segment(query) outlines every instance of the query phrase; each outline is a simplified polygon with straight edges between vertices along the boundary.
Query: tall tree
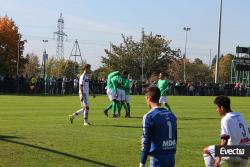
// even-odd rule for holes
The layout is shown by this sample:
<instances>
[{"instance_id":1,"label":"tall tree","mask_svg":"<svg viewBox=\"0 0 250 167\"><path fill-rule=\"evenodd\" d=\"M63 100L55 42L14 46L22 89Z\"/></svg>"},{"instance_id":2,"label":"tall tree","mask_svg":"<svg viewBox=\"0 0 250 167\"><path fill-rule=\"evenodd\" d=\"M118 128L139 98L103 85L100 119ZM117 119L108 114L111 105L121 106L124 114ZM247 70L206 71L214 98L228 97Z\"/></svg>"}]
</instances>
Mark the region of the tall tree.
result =
<instances>
[{"instance_id":1,"label":"tall tree","mask_svg":"<svg viewBox=\"0 0 250 167\"><path fill-rule=\"evenodd\" d=\"M46 64L46 67L47 75L52 76L59 78L59 77L66 76L68 78L73 78L75 77L74 74L76 75L82 72L81 67L83 66L78 63L76 61L76 63L70 60L68 60L62 59L58 60L53 57L52 57L50 58L49 58ZM86 62L85 60L81 63L85 64ZM74 70L74 66L76 67L75 72Z\"/></svg>"},{"instance_id":2,"label":"tall tree","mask_svg":"<svg viewBox=\"0 0 250 167\"><path fill-rule=\"evenodd\" d=\"M152 33L149 35L145 35L143 40L139 41L135 41L132 37L127 37L124 35L122 35L123 41L120 45L112 45L112 52L106 49L105 52L107 56L106 57L102 57L102 61L103 65L111 70L127 70L135 78L140 79L142 72L142 62L143 64L143 74L145 78L149 78L153 72L167 72L169 68L172 61L179 59L179 55L169 47L171 41L164 38L158 35L152 35Z\"/></svg>"},{"instance_id":3,"label":"tall tree","mask_svg":"<svg viewBox=\"0 0 250 167\"><path fill-rule=\"evenodd\" d=\"M231 66L232 60L234 57L235 56L231 54L227 54L225 55L220 59L219 64L219 77L221 82L228 82L230 81L231 73ZM213 66L213 78L215 74L215 66Z\"/></svg>"},{"instance_id":4,"label":"tall tree","mask_svg":"<svg viewBox=\"0 0 250 167\"><path fill-rule=\"evenodd\" d=\"M204 64L203 64L202 60L201 60L198 58L196 58L192 63L188 63L187 68L187 79L188 81L199 82L204 82L209 81L209 69L208 65Z\"/></svg>"},{"instance_id":5,"label":"tall tree","mask_svg":"<svg viewBox=\"0 0 250 167\"><path fill-rule=\"evenodd\" d=\"M109 69L106 67L101 67L97 69L94 71L94 72L96 79L101 79L106 78L109 72Z\"/></svg>"},{"instance_id":6,"label":"tall tree","mask_svg":"<svg viewBox=\"0 0 250 167\"><path fill-rule=\"evenodd\" d=\"M168 75L168 79L175 81L178 81L183 80L183 65L184 67L183 60L181 59L179 60L174 60L170 63L167 73ZM189 60L187 60L186 63L187 65L189 62Z\"/></svg>"},{"instance_id":7,"label":"tall tree","mask_svg":"<svg viewBox=\"0 0 250 167\"><path fill-rule=\"evenodd\" d=\"M203 61L201 59L197 58L195 58L193 63L196 64L203 64Z\"/></svg>"},{"instance_id":8,"label":"tall tree","mask_svg":"<svg viewBox=\"0 0 250 167\"><path fill-rule=\"evenodd\" d=\"M36 76L40 75L41 71L41 68L39 62L39 57L33 53L29 54L27 54L26 59L27 59L27 63L24 66L23 75L27 76L28 77Z\"/></svg>"},{"instance_id":9,"label":"tall tree","mask_svg":"<svg viewBox=\"0 0 250 167\"><path fill-rule=\"evenodd\" d=\"M24 41L21 40L21 35L18 31L18 27L15 25L14 21L6 16L4 17L0 17L0 74L5 74L14 75L16 74L18 57L18 52L19 54L19 68L21 72L23 68L26 61L22 55L23 54L24 46Z\"/></svg>"}]
</instances>

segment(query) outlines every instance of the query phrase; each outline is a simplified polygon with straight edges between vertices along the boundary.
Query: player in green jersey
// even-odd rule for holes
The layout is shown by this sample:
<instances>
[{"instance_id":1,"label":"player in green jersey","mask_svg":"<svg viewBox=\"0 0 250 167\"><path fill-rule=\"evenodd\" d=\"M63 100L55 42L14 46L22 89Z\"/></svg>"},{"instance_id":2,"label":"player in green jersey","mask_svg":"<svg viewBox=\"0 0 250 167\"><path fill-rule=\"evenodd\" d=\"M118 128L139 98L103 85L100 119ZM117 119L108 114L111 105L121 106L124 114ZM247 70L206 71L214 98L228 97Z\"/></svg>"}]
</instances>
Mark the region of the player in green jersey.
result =
<instances>
[{"instance_id":1,"label":"player in green jersey","mask_svg":"<svg viewBox=\"0 0 250 167\"><path fill-rule=\"evenodd\" d=\"M112 106L112 111L113 117L119 117L122 106L123 106L126 112L126 115L128 115L128 109L126 101L125 91L124 86L124 78L120 75L119 71L117 71L110 73L108 76L107 85L106 90L107 88L107 94L109 98L112 102L104 111L104 113L107 117L108 115L108 111ZM128 74L127 72L123 72L123 75L127 75Z\"/></svg>"},{"instance_id":2,"label":"player in green jersey","mask_svg":"<svg viewBox=\"0 0 250 167\"><path fill-rule=\"evenodd\" d=\"M163 75L161 72L159 75L159 80L157 82L157 87L160 89L161 95L159 102L159 103L164 104L171 112L171 109L168 103L167 104L167 100L166 96L168 92L169 88L168 81L166 79L165 80Z\"/></svg>"},{"instance_id":3,"label":"player in green jersey","mask_svg":"<svg viewBox=\"0 0 250 167\"><path fill-rule=\"evenodd\" d=\"M111 80L112 81L115 83L116 83L116 85L115 89L118 95L117 97L118 105L118 112L116 116L119 117L120 115L120 113L123 106L127 114L128 112L127 105L125 100L126 100L124 85L124 76L126 76L128 74L127 71L125 71L121 74L123 75L118 75L114 76Z\"/></svg>"},{"instance_id":4,"label":"player in green jersey","mask_svg":"<svg viewBox=\"0 0 250 167\"><path fill-rule=\"evenodd\" d=\"M125 70L122 74L124 86L125 94L125 100L127 107L127 111L125 117L129 118L130 116L130 82L128 78L128 72L126 71Z\"/></svg>"},{"instance_id":5,"label":"player in green jersey","mask_svg":"<svg viewBox=\"0 0 250 167\"><path fill-rule=\"evenodd\" d=\"M113 71L115 72L111 72L108 76L107 81L107 85L105 89L107 90L107 94L109 98L112 102L104 111L104 113L107 117L108 115L108 110L112 108L113 118L115 115L115 114L118 110L118 103L117 98L118 96L116 88L118 86L116 86L117 84L115 80L111 78L121 74L120 73L119 71Z\"/></svg>"}]
</instances>

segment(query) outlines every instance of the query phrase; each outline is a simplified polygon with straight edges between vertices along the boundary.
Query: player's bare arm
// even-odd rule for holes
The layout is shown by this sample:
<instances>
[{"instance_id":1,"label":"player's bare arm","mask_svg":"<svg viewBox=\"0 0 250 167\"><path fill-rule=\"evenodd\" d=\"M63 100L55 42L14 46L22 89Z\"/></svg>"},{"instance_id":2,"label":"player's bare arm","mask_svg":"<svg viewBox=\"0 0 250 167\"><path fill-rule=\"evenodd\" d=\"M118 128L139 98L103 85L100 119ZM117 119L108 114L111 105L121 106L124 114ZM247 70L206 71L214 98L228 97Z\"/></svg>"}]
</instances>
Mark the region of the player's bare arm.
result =
<instances>
[{"instance_id":1,"label":"player's bare arm","mask_svg":"<svg viewBox=\"0 0 250 167\"><path fill-rule=\"evenodd\" d=\"M214 167L219 167L220 166L221 158L222 157L216 157L216 158L215 162ZM223 146L227 146L228 140L229 139L221 139L221 141L220 145Z\"/></svg>"}]
</instances>

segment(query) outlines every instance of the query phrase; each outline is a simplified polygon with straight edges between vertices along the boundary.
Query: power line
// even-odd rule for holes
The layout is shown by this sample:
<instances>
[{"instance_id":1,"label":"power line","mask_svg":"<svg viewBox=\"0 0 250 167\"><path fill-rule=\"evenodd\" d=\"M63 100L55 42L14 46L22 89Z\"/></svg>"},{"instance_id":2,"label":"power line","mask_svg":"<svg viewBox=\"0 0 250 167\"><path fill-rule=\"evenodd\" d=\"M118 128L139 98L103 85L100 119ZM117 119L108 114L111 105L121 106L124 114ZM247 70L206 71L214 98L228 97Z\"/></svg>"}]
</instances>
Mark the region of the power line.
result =
<instances>
[{"instance_id":1,"label":"power line","mask_svg":"<svg viewBox=\"0 0 250 167\"><path fill-rule=\"evenodd\" d=\"M108 46L109 44L109 42L107 41L103 41L91 40L87 40L81 39L77 41L80 43L81 43L89 45L93 45ZM41 41L42 39L46 39L53 40L53 38L52 37L38 36L28 35L24 35L24 37L30 40ZM71 38L69 38L69 40L68 38L66 42L65 40L66 43L70 43L75 41L75 39Z\"/></svg>"}]
</instances>

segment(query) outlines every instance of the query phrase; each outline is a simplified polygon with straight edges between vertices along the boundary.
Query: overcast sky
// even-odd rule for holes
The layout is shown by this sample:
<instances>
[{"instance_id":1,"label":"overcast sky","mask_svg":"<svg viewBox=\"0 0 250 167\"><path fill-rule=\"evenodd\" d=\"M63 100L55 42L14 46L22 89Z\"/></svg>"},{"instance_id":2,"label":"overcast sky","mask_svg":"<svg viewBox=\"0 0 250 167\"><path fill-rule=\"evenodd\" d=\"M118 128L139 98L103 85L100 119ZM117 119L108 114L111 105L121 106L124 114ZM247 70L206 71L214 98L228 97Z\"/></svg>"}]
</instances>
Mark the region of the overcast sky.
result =
<instances>
[{"instance_id":1,"label":"overcast sky","mask_svg":"<svg viewBox=\"0 0 250 167\"><path fill-rule=\"evenodd\" d=\"M46 39L50 41L46 45L46 49L50 57L56 54L56 38L53 40L53 32L57 32L57 20L62 12L65 24L64 32L68 35L68 41L64 41L64 57L68 59L74 44L75 39L78 39L83 58L95 68L101 66L101 56L105 56L104 49L109 47L110 42L118 44L122 41L121 33L126 35L133 36L136 40L140 40L141 30L143 26L146 33L150 33L164 35L167 39L172 40L171 46L174 48L180 48L184 53L185 39L185 32L182 28L186 26L191 27L191 31L188 32L187 58L192 59L198 57L208 64L209 62L209 50L211 49L213 57L217 53L219 12L220 0L70 0L7 0L0 0L0 16L8 16L13 19L19 28L23 38L28 41L25 45L25 53L35 53L41 57L44 47L42 40ZM250 12L249 8L250 4L250 0L223 0L223 6L221 48L221 54L231 53L235 54L235 48L237 45L249 47L250 42L250 24L249 20Z\"/></svg>"}]
</instances>

